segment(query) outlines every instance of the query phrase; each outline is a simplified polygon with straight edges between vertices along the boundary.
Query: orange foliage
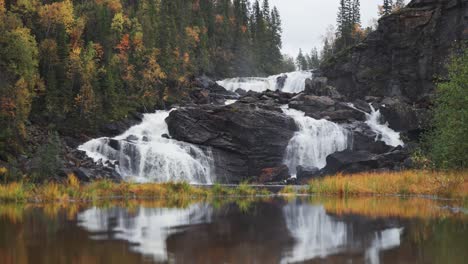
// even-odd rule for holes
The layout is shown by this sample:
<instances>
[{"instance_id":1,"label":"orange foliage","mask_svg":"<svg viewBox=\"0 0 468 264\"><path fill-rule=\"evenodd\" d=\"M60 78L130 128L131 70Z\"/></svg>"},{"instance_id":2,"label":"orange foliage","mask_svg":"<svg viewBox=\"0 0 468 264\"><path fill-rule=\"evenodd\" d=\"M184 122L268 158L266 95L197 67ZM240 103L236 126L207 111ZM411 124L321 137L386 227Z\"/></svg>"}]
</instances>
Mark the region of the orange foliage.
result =
<instances>
[{"instance_id":1,"label":"orange foliage","mask_svg":"<svg viewBox=\"0 0 468 264\"><path fill-rule=\"evenodd\" d=\"M215 22L218 24L220 24L224 22L224 18L223 16L218 14L218 15L215 16Z\"/></svg>"},{"instance_id":2,"label":"orange foliage","mask_svg":"<svg viewBox=\"0 0 468 264\"><path fill-rule=\"evenodd\" d=\"M5 0L0 0L0 12L4 12L5 10Z\"/></svg>"},{"instance_id":3,"label":"orange foliage","mask_svg":"<svg viewBox=\"0 0 468 264\"><path fill-rule=\"evenodd\" d=\"M246 33L248 28L246 27L248 26L243 25L241 28L242 33Z\"/></svg>"},{"instance_id":4,"label":"orange foliage","mask_svg":"<svg viewBox=\"0 0 468 264\"><path fill-rule=\"evenodd\" d=\"M123 54L127 52L130 48L130 38L129 34L124 34L119 44L117 45L116 49L118 49L121 54Z\"/></svg>"},{"instance_id":5,"label":"orange foliage","mask_svg":"<svg viewBox=\"0 0 468 264\"><path fill-rule=\"evenodd\" d=\"M120 1L121 0L95 0L96 3L100 5L106 5L108 8L114 12L120 12L122 9L122 5Z\"/></svg>"},{"instance_id":6,"label":"orange foliage","mask_svg":"<svg viewBox=\"0 0 468 264\"><path fill-rule=\"evenodd\" d=\"M194 27L187 27L185 28L186 34L188 37L192 39L195 43L199 43L200 41L200 28L196 26Z\"/></svg>"},{"instance_id":7,"label":"orange foliage","mask_svg":"<svg viewBox=\"0 0 468 264\"><path fill-rule=\"evenodd\" d=\"M0 100L0 112L3 116L4 115L11 117L15 117L16 106L13 99L6 97L1 97Z\"/></svg>"},{"instance_id":8,"label":"orange foliage","mask_svg":"<svg viewBox=\"0 0 468 264\"><path fill-rule=\"evenodd\" d=\"M96 52L96 55L97 59L101 60L103 57L104 53L104 49L101 44L97 43L94 43L93 47Z\"/></svg>"}]
</instances>

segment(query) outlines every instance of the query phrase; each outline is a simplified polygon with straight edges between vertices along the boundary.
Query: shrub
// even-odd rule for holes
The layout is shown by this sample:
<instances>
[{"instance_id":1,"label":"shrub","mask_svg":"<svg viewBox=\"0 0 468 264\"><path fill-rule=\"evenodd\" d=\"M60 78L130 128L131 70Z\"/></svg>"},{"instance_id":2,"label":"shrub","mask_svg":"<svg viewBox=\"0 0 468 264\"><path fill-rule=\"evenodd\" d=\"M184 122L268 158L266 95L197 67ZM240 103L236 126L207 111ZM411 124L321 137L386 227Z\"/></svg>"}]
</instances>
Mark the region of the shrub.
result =
<instances>
[{"instance_id":1,"label":"shrub","mask_svg":"<svg viewBox=\"0 0 468 264\"><path fill-rule=\"evenodd\" d=\"M439 83L437 87L437 96L434 111L433 129L428 138L430 156L436 167L444 169L462 169L467 167L468 163L467 152L468 154L468 57L468 50L465 46L460 53L453 56L448 66L448 71L449 81Z\"/></svg>"}]
</instances>

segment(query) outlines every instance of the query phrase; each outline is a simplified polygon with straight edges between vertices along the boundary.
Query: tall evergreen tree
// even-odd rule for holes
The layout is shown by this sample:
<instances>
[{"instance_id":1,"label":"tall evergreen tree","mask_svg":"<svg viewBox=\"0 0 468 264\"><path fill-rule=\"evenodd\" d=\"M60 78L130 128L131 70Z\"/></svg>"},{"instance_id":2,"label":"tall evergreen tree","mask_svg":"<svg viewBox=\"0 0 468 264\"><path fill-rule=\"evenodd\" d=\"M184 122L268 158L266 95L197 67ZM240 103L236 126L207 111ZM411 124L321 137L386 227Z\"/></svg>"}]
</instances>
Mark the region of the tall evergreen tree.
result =
<instances>
[{"instance_id":1,"label":"tall evergreen tree","mask_svg":"<svg viewBox=\"0 0 468 264\"><path fill-rule=\"evenodd\" d=\"M296 63L299 70L307 70L309 67L307 60L305 55L303 54L302 49L300 49L298 55L296 59Z\"/></svg>"},{"instance_id":2,"label":"tall evergreen tree","mask_svg":"<svg viewBox=\"0 0 468 264\"><path fill-rule=\"evenodd\" d=\"M393 0L383 0L382 11L382 15L387 15L391 14L391 13L393 9Z\"/></svg>"}]
</instances>

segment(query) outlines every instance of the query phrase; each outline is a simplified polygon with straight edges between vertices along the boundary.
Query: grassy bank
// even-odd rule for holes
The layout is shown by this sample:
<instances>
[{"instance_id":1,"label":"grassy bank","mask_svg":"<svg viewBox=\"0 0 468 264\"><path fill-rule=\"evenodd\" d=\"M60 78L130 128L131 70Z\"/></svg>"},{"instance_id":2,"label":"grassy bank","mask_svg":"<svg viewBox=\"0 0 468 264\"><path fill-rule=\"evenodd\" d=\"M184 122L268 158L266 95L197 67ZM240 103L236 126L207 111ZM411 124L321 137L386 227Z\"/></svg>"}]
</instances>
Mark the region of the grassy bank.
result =
<instances>
[{"instance_id":1,"label":"grassy bank","mask_svg":"<svg viewBox=\"0 0 468 264\"><path fill-rule=\"evenodd\" d=\"M19 182L0 185L0 201L11 202L92 201L117 198L122 199L162 199L171 200L175 203L194 198L203 199L217 197L254 197L260 195L270 195L269 190L251 187L247 184L241 184L234 188L216 185L209 188L193 186L187 183L154 183L142 184L122 182L118 183L106 180L101 180L86 184L81 184L74 175L70 175L65 183L50 183L38 185ZM437 172L420 170L415 171L369 173L362 173L349 176L339 175L312 180L305 188L298 188L287 186L279 193L285 195L306 194L346 196L385 195L428 195L442 197L468 199L468 172Z\"/></svg>"},{"instance_id":2,"label":"grassy bank","mask_svg":"<svg viewBox=\"0 0 468 264\"><path fill-rule=\"evenodd\" d=\"M339 175L327 177L310 181L306 192L310 194L320 194L345 196L352 195L431 195L441 197L468 198L468 171L455 172L412 170L411 171L393 172L363 173L347 176L343 175Z\"/></svg>"},{"instance_id":3,"label":"grassy bank","mask_svg":"<svg viewBox=\"0 0 468 264\"><path fill-rule=\"evenodd\" d=\"M96 181L88 184L81 184L74 175L69 175L68 180L64 183L49 183L38 185L18 182L0 185L0 201L7 202L32 202L69 201L91 201L116 198L125 199L173 199L177 200L184 199L216 197L254 196L261 195L267 195L270 193L265 189L259 189L251 187L246 184L241 184L234 188L228 188L220 185L216 185L211 188L196 187L186 183L151 183L145 184L129 183L125 182L117 183L107 180Z\"/></svg>"}]
</instances>

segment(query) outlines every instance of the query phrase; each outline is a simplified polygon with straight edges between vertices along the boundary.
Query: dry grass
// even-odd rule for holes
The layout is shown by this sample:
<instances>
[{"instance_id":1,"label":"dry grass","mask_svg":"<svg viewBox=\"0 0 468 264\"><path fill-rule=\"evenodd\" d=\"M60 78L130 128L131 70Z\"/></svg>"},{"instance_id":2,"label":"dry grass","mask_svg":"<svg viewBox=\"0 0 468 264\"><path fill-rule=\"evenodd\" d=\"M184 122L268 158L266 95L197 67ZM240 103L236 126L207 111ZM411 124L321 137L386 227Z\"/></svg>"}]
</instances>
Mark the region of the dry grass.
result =
<instances>
[{"instance_id":1,"label":"dry grass","mask_svg":"<svg viewBox=\"0 0 468 264\"><path fill-rule=\"evenodd\" d=\"M206 188L196 187L184 182L180 183L155 183L141 184L121 182L123 183L117 183L107 180L96 181L89 184L81 184L75 176L71 174L66 182L61 184L53 183L49 183L41 185L28 185L20 183L12 183L4 185L0 185L0 201L14 202L23 201L49 202L54 201L91 201L116 198L135 199L170 199L176 201L181 201L196 198L204 198L218 196L252 196L269 194L266 190L253 188L245 184L241 184L236 188L226 188L218 185L213 188Z\"/></svg>"},{"instance_id":2,"label":"dry grass","mask_svg":"<svg viewBox=\"0 0 468 264\"><path fill-rule=\"evenodd\" d=\"M373 173L363 173L345 176L339 175L312 180L309 184L308 193L340 195L340 196L355 195L392 194L411 195L432 195L442 197L453 197L464 198L468 197L468 171L458 172L446 172L424 171L418 171L387 172Z\"/></svg>"}]
</instances>

